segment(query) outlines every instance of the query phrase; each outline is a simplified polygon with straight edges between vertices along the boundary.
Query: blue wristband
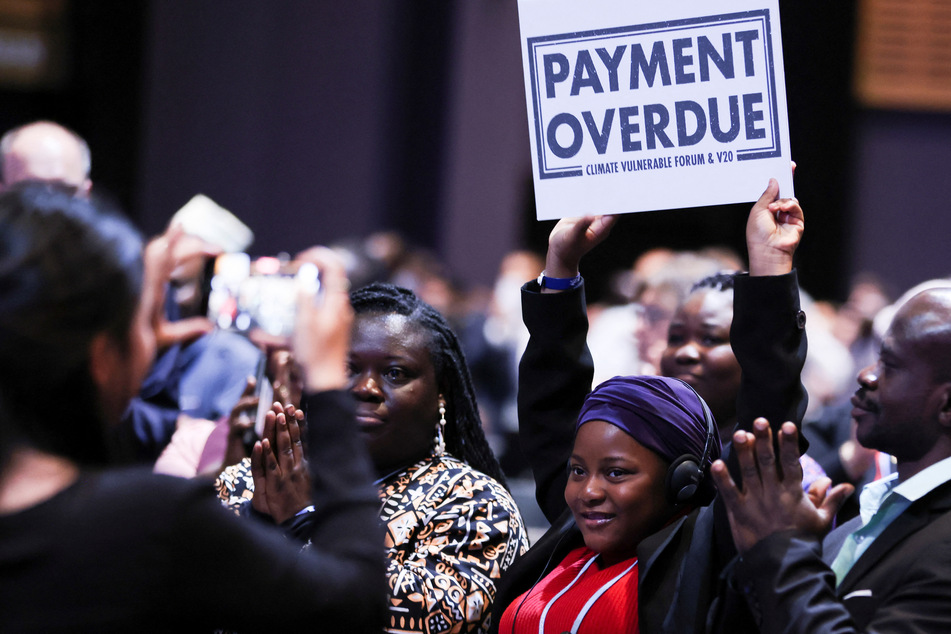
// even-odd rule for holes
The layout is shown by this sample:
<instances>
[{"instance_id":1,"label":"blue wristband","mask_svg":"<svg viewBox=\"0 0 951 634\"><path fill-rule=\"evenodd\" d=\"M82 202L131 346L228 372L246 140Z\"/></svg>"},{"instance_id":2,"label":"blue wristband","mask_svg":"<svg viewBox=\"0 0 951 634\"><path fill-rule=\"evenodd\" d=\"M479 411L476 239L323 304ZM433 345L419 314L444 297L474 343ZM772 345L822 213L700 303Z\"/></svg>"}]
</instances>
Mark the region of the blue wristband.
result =
<instances>
[{"instance_id":1,"label":"blue wristband","mask_svg":"<svg viewBox=\"0 0 951 634\"><path fill-rule=\"evenodd\" d=\"M541 289L547 288L553 290L567 290L579 286L582 279L580 274L570 278L558 278L546 276L545 270L538 276L537 281Z\"/></svg>"}]
</instances>

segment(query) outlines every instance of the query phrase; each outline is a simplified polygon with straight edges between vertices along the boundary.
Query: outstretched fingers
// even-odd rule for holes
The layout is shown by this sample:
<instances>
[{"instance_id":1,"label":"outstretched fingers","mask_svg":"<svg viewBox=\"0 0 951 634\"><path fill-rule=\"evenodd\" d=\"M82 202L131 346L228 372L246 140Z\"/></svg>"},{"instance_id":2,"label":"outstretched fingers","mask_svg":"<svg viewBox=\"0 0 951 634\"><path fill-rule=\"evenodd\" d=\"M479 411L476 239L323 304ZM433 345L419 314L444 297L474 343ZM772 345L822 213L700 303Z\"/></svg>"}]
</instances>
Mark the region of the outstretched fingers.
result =
<instances>
[{"instance_id":1,"label":"outstretched fingers","mask_svg":"<svg viewBox=\"0 0 951 634\"><path fill-rule=\"evenodd\" d=\"M739 502L743 496L743 494L731 476L723 460L718 459L712 463L710 471L717 489L718 494L724 501L729 509Z\"/></svg>"},{"instance_id":2,"label":"outstretched fingers","mask_svg":"<svg viewBox=\"0 0 951 634\"><path fill-rule=\"evenodd\" d=\"M776 480L776 460L772 440L772 432L767 420L763 417L755 419L753 427L755 440L754 444L757 466L761 478L764 483L770 483Z\"/></svg>"},{"instance_id":3,"label":"outstretched fingers","mask_svg":"<svg viewBox=\"0 0 951 634\"><path fill-rule=\"evenodd\" d=\"M762 489L761 475L756 460L756 437L752 434L742 430L735 433L733 439L733 445L736 455L740 473L742 490L747 493L759 494Z\"/></svg>"},{"instance_id":4,"label":"outstretched fingers","mask_svg":"<svg viewBox=\"0 0 951 634\"><path fill-rule=\"evenodd\" d=\"M268 505L267 488L267 471L264 441L259 440L253 444L250 458L251 462L251 470L254 487L252 501L252 505L255 510L261 513L270 514L270 510Z\"/></svg>"},{"instance_id":5,"label":"outstretched fingers","mask_svg":"<svg viewBox=\"0 0 951 634\"><path fill-rule=\"evenodd\" d=\"M783 476L783 482L800 488L802 480L802 467L800 461L798 430L794 423L787 421L781 427L778 440L780 456L780 464Z\"/></svg>"}]
</instances>

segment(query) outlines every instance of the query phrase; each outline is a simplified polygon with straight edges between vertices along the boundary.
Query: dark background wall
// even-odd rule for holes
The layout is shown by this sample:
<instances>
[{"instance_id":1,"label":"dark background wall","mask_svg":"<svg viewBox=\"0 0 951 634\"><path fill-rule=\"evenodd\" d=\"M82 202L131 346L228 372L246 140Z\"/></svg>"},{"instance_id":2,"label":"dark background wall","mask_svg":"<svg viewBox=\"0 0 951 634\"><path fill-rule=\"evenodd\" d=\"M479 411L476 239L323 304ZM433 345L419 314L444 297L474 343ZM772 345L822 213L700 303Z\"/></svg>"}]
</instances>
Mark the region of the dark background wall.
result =
<instances>
[{"instance_id":1,"label":"dark background wall","mask_svg":"<svg viewBox=\"0 0 951 634\"><path fill-rule=\"evenodd\" d=\"M413 243L436 250L462 281L488 285L504 252L526 244L541 249L552 224L534 222L528 137L515 0L458 2L359 0L340 2L222 0L130 2L123 0L67 2L68 61L65 82L39 90L0 89L0 123L4 129L41 116L62 121L87 137L93 149L96 187L117 197L147 233L159 232L173 212L197 192L205 193L240 217L256 231L255 254L288 251L385 228L401 230ZM951 116L864 110L855 106L850 92L855 2L785 1L781 3L793 154L797 161L796 191L806 211L808 227L799 260L802 284L820 298L842 299L853 274L870 270L899 291L916 282L948 271L939 237L951 228L943 207L950 190L945 157L951 150ZM740 249L748 204L624 216L611 241L590 258L586 274L629 264L641 250L659 245L687 248L720 243Z\"/></svg>"}]
</instances>

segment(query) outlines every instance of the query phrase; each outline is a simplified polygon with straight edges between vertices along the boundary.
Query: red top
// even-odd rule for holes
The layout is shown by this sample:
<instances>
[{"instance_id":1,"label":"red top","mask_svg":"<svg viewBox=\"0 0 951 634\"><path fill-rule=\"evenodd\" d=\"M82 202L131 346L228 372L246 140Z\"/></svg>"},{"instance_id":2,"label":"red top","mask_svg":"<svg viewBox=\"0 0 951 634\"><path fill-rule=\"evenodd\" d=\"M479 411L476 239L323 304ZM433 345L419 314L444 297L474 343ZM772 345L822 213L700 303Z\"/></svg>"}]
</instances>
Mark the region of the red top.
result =
<instances>
[{"instance_id":1,"label":"red top","mask_svg":"<svg viewBox=\"0 0 951 634\"><path fill-rule=\"evenodd\" d=\"M556 568L505 609L499 627L500 634L538 634L540 624L544 618L543 634L569 632L581 634L602 634L608 632L626 632L635 634L639 632L637 609L638 572L636 558L629 559L603 569L599 567L595 552L585 547L580 547L570 552Z\"/></svg>"}]
</instances>

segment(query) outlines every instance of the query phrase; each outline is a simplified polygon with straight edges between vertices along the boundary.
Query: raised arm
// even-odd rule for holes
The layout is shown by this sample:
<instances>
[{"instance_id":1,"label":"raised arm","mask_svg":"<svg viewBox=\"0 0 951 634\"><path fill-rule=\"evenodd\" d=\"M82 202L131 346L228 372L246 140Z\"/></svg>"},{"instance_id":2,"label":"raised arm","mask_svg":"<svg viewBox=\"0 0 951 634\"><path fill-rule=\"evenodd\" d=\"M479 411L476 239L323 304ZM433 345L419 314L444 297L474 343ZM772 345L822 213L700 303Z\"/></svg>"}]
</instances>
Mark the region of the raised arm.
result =
<instances>
[{"instance_id":1,"label":"raised arm","mask_svg":"<svg viewBox=\"0 0 951 634\"><path fill-rule=\"evenodd\" d=\"M806 355L805 316L800 309L798 281L793 266L793 255L803 233L803 216L796 199L778 199L778 185L772 178L764 193L751 209L746 234L750 264L750 274L737 276L734 289L734 314L730 337L732 347L742 371L737 407L736 437L743 438L754 429L754 421L761 417L768 419L776 437L783 421L793 421L798 428L808 400L800 376ZM714 506L716 542L719 562L729 562L736 553L724 495L718 495ZM712 472L714 476L728 472L737 483L746 475L737 459L737 448L728 445ZM731 623L749 618L740 601L723 595L715 621Z\"/></svg>"},{"instance_id":2,"label":"raised arm","mask_svg":"<svg viewBox=\"0 0 951 634\"><path fill-rule=\"evenodd\" d=\"M751 432L754 419L761 417L769 419L776 430L784 421L792 421L799 425L806 407L807 396L800 377L806 354L805 315L800 309L798 280L793 267L793 256L802 236L804 227L802 211L796 199L778 199L779 184L772 178L764 193L751 209L746 230L750 267L749 276L737 276L734 294L734 316L731 331L731 343L742 371L741 385L737 402L737 428Z\"/></svg>"},{"instance_id":3,"label":"raised arm","mask_svg":"<svg viewBox=\"0 0 951 634\"><path fill-rule=\"evenodd\" d=\"M804 229L803 213L796 198L778 199L779 186L775 179L770 179L767 188L751 209L746 228L746 237L750 267L750 276L756 277L787 274L793 270L793 257L802 237Z\"/></svg>"},{"instance_id":4,"label":"raised arm","mask_svg":"<svg viewBox=\"0 0 951 634\"><path fill-rule=\"evenodd\" d=\"M592 386L593 364L585 342L588 324L582 284L580 280L566 290L542 289L537 281L527 283L522 290L523 319L531 335L519 366L518 387L518 412L520 444L531 465L536 484L536 499L549 521L554 521L565 508L564 490L567 479L567 462L573 442L575 424L584 398ZM616 217L587 217L560 220L550 234L545 276L566 280L578 276L580 259L588 252L606 238L616 221Z\"/></svg>"},{"instance_id":5,"label":"raised arm","mask_svg":"<svg viewBox=\"0 0 951 634\"><path fill-rule=\"evenodd\" d=\"M582 257L607 238L617 219L617 216L587 216L578 218L568 218L560 220L550 233L548 250L546 254L546 275L555 278L572 278L579 275L579 267Z\"/></svg>"}]
</instances>

